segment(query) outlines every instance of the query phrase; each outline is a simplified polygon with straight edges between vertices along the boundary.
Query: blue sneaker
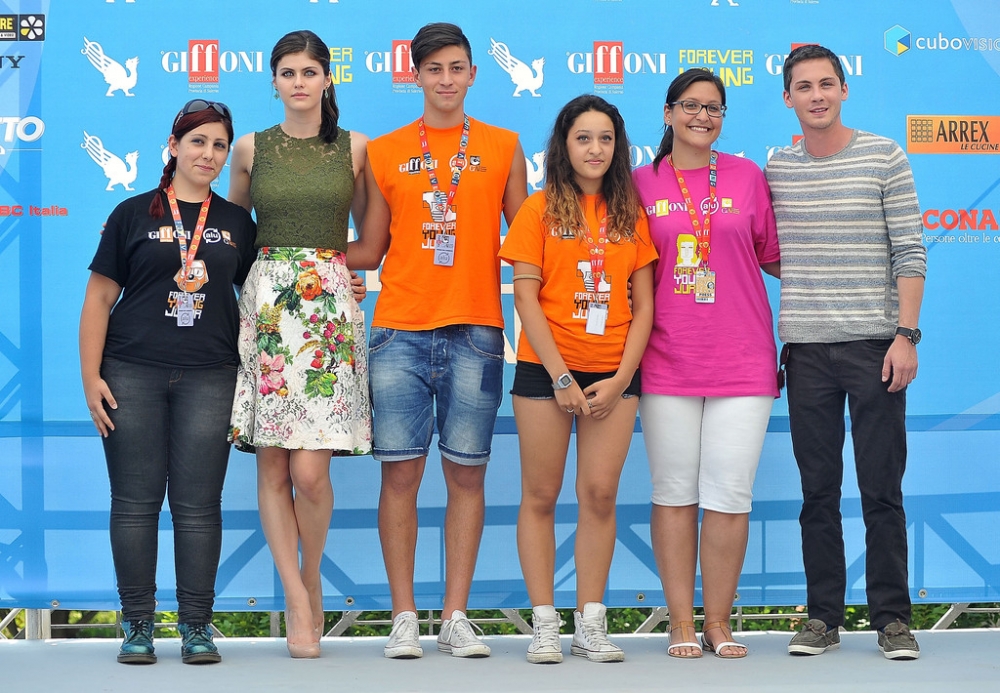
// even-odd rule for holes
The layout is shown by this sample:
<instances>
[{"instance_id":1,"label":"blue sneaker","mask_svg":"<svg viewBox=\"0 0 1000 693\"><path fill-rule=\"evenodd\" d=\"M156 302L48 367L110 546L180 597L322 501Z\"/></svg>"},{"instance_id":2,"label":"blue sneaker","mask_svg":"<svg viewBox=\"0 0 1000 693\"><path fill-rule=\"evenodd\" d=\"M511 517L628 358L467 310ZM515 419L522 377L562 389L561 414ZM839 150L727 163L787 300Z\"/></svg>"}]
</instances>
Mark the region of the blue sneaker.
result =
<instances>
[{"instance_id":1,"label":"blue sneaker","mask_svg":"<svg viewBox=\"0 0 1000 693\"><path fill-rule=\"evenodd\" d=\"M181 653L182 662L186 664L209 664L221 662L222 658L214 642L210 624L197 624L179 623L178 630L182 636Z\"/></svg>"},{"instance_id":2,"label":"blue sneaker","mask_svg":"<svg viewBox=\"0 0 1000 693\"><path fill-rule=\"evenodd\" d=\"M125 636L117 658L118 663L135 664L151 664L157 661L153 644L153 621L123 621L122 626Z\"/></svg>"}]
</instances>

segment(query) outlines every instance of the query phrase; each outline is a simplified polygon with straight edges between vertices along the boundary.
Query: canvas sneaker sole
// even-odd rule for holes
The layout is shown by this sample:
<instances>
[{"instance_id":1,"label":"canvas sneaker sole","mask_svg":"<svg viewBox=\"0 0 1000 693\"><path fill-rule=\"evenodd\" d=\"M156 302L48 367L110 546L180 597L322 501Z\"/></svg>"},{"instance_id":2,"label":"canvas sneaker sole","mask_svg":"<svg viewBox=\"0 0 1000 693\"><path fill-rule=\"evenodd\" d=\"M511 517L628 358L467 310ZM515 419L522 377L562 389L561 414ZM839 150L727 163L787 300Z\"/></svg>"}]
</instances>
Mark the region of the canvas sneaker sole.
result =
<instances>
[{"instance_id":1,"label":"canvas sneaker sole","mask_svg":"<svg viewBox=\"0 0 1000 693\"><path fill-rule=\"evenodd\" d=\"M836 642L825 646L813 646L802 644L788 644L788 650L789 654L796 655L820 655L827 651L839 649L840 643Z\"/></svg>"},{"instance_id":2,"label":"canvas sneaker sole","mask_svg":"<svg viewBox=\"0 0 1000 693\"><path fill-rule=\"evenodd\" d=\"M526 658L529 663L538 664L557 664L563 662L563 653L559 651L528 652Z\"/></svg>"},{"instance_id":3,"label":"canvas sneaker sole","mask_svg":"<svg viewBox=\"0 0 1000 693\"><path fill-rule=\"evenodd\" d=\"M384 657L392 659L414 659L423 657L423 652L422 647L410 645L399 645L397 646L384 648Z\"/></svg>"},{"instance_id":4,"label":"canvas sneaker sole","mask_svg":"<svg viewBox=\"0 0 1000 693\"><path fill-rule=\"evenodd\" d=\"M489 657L491 653L490 648L486 645L481 643L468 645L463 647L455 647L445 642L438 641L437 646L438 650L456 657L467 658L482 658Z\"/></svg>"},{"instance_id":5,"label":"canvas sneaker sole","mask_svg":"<svg viewBox=\"0 0 1000 693\"><path fill-rule=\"evenodd\" d=\"M918 659L920 655L919 650L904 649L886 650L880 643L879 649L886 658L892 660L898 659L903 660L913 660Z\"/></svg>"},{"instance_id":6,"label":"canvas sneaker sole","mask_svg":"<svg viewBox=\"0 0 1000 693\"><path fill-rule=\"evenodd\" d=\"M624 652L620 650L606 651L590 651L581 646L575 645L571 645L571 655L585 657L591 661L598 662L621 662L625 660Z\"/></svg>"}]
</instances>

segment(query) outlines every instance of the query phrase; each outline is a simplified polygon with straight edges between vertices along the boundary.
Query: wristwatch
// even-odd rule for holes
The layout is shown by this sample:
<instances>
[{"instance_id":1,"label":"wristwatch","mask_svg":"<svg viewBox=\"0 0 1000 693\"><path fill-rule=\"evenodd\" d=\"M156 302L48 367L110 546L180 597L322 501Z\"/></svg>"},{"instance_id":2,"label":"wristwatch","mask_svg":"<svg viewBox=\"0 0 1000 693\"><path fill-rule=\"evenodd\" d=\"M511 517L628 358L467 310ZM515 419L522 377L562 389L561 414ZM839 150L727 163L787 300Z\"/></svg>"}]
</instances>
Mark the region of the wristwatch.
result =
<instances>
[{"instance_id":1,"label":"wristwatch","mask_svg":"<svg viewBox=\"0 0 1000 693\"><path fill-rule=\"evenodd\" d=\"M917 328L897 327L895 334L906 337L915 347L920 342L922 335L921 331Z\"/></svg>"},{"instance_id":2,"label":"wristwatch","mask_svg":"<svg viewBox=\"0 0 1000 693\"><path fill-rule=\"evenodd\" d=\"M557 378L555 382L551 383L554 390L561 390L569 388L573 381L572 376L568 373L564 373Z\"/></svg>"}]
</instances>

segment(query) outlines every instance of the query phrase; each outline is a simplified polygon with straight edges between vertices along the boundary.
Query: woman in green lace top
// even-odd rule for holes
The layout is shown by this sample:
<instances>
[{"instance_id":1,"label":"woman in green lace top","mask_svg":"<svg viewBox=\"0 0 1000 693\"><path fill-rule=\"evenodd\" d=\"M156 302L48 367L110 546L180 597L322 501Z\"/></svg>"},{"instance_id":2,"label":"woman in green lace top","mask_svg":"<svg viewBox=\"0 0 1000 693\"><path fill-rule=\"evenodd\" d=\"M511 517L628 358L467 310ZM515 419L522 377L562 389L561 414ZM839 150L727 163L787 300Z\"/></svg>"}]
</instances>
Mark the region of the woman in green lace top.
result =
<instances>
[{"instance_id":1,"label":"woman in green lace top","mask_svg":"<svg viewBox=\"0 0 1000 693\"><path fill-rule=\"evenodd\" d=\"M346 265L349 213L359 228L365 206L364 179L367 136L339 128L327 46L311 31L295 31L281 38L273 49L270 62L276 95L284 103L284 121L268 129L239 138L233 151L229 200L257 213L257 259L241 293L240 367L229 435L240 449L257 452L258 500L262 525L284 590L287 645L291 657L317 657L324 619L320 567L333 507L333 492L329 474L331 455L367 455L371 448L371 422L364 326Z\"/></svg>"}]
</instances>

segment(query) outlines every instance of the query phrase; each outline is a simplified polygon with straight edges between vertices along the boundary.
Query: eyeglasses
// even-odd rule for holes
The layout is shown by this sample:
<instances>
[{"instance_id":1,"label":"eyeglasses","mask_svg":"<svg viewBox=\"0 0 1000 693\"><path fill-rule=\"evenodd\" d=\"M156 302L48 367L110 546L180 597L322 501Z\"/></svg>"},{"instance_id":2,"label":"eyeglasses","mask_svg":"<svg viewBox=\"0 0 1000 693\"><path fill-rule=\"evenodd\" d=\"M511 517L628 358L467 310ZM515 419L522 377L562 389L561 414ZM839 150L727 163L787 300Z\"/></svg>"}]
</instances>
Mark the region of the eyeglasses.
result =
<instances>
[{"instance_id":1,"label":"eyeglasses","mask_svg":"<svg viewBox=\"0 0 1000 693\"><path fill-rule=\"evenodd\" d=\"M210 101L202 99L194 99L185 104L175 118L173 126L176 127L177 123L183 116L212 108L228 121L232 122L232 116L230 108L225 104L221 102Z\"/></svg>"},{"instance_id":2,"label":"eyeglasses","mask_svg":"<svg viewBox=\"0 0 1000 693\"><path fill-rule=\"evenodd\" d=\"M698 102L690 100L678 101L668 104L670 106L680 106L683 112L689 115L698 115L703 108L710 117L719 118L723 117L727 109L726 105L712 103L708 104L702 104Z\"/></svg>"}]
</instances>

